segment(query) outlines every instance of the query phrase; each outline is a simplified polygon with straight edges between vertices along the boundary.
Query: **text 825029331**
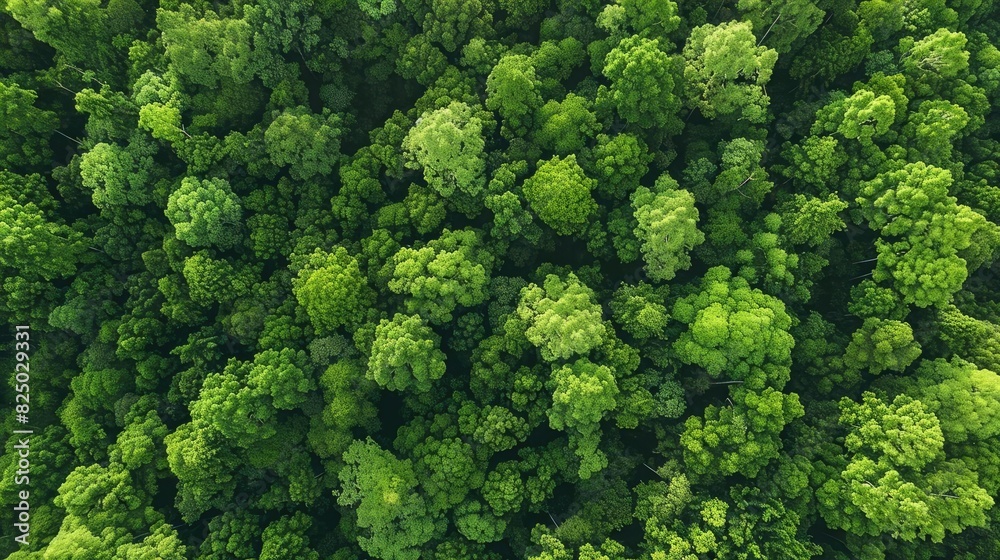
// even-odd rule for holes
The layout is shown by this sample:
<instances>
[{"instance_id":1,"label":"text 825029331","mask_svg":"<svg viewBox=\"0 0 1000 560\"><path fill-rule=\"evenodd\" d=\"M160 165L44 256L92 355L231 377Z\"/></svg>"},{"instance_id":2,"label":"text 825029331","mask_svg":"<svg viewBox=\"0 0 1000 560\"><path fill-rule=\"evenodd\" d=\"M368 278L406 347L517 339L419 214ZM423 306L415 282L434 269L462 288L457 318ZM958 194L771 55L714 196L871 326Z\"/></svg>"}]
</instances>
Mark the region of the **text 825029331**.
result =
<instances>
[{"instance_id":1,"label":"text 825029331","mask_svg":"<svg viewBox=\"0 0 1000 560\"><path fill-rule=\"evenodd\" d=\"M27 428L30 411L30 351L31 347L30 326L16 326L15 345L14 385L15 395L14 412L17 423L26 427L12 431L16 442L13 447L17 455L17 468L14 481L16 486L23 487L18 490L14 507L15 528L17 532L14 539L22 545L27 545L30 531L30 492L27 488L30 484L30 435L34 432Z\"/></svg>"}]
</instances>

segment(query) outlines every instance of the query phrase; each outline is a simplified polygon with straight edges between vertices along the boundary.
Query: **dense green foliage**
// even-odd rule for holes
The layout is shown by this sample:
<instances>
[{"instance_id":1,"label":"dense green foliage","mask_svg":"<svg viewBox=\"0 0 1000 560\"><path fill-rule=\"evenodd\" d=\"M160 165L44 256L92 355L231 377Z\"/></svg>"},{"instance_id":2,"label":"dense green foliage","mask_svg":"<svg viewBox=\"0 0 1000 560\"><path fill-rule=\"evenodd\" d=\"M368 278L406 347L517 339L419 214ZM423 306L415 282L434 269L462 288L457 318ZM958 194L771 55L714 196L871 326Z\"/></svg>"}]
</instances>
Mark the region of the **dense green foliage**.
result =
<instances>
[{"instance_id":1,"label":"dense green foliage","mask_svg":"<svg viewBox=\"0 0 1000 560\"><path fill-rule=\"evenodd\" d=\"M31 528L27 546L14 541L18 439L10 438L0 459L0 555L13 560L809 560L990 560L1000 558L1000 113L1000 8L990 0L110 0L0 0L0 311L4 372L13 373L16 353L30 346ZM14 325L30 325L30 345L15 347ZM14 404L14 375L7 376L0 399ZM2 433L23 427L6 413Z\"/></svg>"}]
</instances>

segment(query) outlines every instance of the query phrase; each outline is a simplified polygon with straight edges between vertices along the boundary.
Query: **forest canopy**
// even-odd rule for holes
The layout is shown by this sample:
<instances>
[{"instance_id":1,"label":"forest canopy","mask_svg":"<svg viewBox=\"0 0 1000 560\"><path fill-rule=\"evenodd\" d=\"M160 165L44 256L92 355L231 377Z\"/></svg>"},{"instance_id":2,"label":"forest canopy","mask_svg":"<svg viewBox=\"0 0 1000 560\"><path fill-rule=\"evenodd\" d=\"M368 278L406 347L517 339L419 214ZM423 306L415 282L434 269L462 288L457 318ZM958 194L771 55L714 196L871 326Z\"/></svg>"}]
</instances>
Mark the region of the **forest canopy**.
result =
<instances>
[{"instance_id":1,"label":"forest canopy","mask_svg":"<svg viewBox=\"0 0 1000 560\"><path fill-rule=\"evenodd\" d=\"M31 419L5 413L0 471L0 554L11 560L933 560L1000 559L1000 111L1000 5L986 0L0 0L0 312L4 403L23 403ZM30 429L30 484L18 481L23 457L16 430ZM30 532L18 528L20 501L30 502Z\"/></svg>"}]
</instances>

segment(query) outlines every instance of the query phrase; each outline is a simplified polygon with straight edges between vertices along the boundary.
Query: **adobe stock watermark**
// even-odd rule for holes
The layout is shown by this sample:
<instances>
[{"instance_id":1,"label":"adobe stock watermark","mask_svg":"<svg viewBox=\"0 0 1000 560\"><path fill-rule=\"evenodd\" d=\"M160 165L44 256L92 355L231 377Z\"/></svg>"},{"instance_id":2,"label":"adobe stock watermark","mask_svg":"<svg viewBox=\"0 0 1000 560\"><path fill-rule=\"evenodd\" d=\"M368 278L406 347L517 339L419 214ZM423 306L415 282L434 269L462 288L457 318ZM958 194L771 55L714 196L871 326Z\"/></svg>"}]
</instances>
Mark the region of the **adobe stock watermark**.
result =
<instances>
[{"instance_id":1,"label":"adobe stock watermark","mask_svg":"<svg viewBox=\"0 0 1000 560\"><path fill-rule=\"evenodd\" d=\"M14 393L15 397L14 410L16 422L25 428L13 430L12 438L17 442L13 447L16 454L17 464L13 483L17 486L16 503L13 507L14 515L15 541L24 546L29 545L30 525L30 440L33 430L27 429L30 412L30 351L31 347L30 326L15 326L15 338Z\"/></svg>"}]
</instances>

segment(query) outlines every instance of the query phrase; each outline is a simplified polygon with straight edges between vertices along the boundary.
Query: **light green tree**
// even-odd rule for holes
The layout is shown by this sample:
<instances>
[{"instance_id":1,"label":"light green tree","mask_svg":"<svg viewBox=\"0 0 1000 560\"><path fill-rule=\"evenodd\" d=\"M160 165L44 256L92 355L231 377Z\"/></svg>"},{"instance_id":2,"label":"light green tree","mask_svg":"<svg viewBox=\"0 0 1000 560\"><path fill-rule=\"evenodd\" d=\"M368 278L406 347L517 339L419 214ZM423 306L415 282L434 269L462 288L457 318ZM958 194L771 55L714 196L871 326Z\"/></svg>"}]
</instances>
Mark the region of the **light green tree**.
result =
<instances>
[{"instance_id":1,"label":"light green tree","mask_svg":"<svg viewBox=\"0 0 1000 560\"><path fill-rule=\"evenodd\" d=\"M242 209L239 199L232 191L228 182L223 179L200 180L186 176L181 182L181 186L170 195L165 213L175 230L176 238L194 247L203 247L214 246L223 249L231 248L239 242L242 217Z\"/></svg>"},{"instance_id":2,"label":"light green tree","mask_svg":"<svg viewBox=\"0 0 1000 560\"><path fill-rule=\"evenodd\" d=\"M786 144L781 155L791 164L784 171L785 175L794 182L825 188L841 166L848 162L848 156L836 136L826 135L810 135L800 142Z\"/></svg>"},{"instance_id":3,"label":"light green tree","mask_svg":"<svg viewBox=\"0 0 1000 560\"><path fill-rule=\"evenodd\" d=\"M443 377L446 368L445 355L440 349L440 338L418 315L407 315L396 313L392 320L383 319L377 326L368 364L367 376L384 388L395 391L404 391L412 387L419 392L431 390L432 382Z\"/></svg>"},{"instance_id":4,"label":"light green tree","mask_svg":"<svg viewBox=\"0 0 1000 560\"><path fill-rule=\"evenodd\" d=\"M313 518L305 513L300 511L290 516L284 516L270 523L262 532L262 548L259 560L278 560L292 558L307 560L319 560L319 554L310 547L309 538L307 532L313 524Z\"/></svg>"},{"instance_id":5,"label":"light green tree","mask_svg":"<svg viewBox=\"0 0 1000 560\"><path fill-rule=\"evenodd\" d=\"M954 180L949 171L921 162L907 164L899 169L884 172L861 184L861 196L857 199L870 226L882 234L876 242L878 262L872 279L879 281L891 280L906 302L922 307L945 305L961 287L968 275L968 264L962 257L974 238L994 228L982 215L958 203L948 192ZM996 248L981 249L980 253L992 253Z\"/></svg>"},{"instance_id":6,"label":"light green tree","mask_svg":"<svg viewBox=\"0 0 1000 560\"><path fill-rule=\"evenodd\" d=\"M36 92L19 87L16 83L0 82L0 103L2 119L0 126L0 166L5 169L14 169L33 166L43 163L50 157L51 151L48 145L48 139L59 123L55 113L34 107L37 96Z\"/></svg>"},{"instance_id":7,"label":"light green tree","mask_svg":"<svg viewBox=\"0 0 1000 560\"><path fill-rule=\"evenodd\" d=\"M200 14L190 4L179 4L177 11L162 9L157 11L156 18L157 26L161 32L166 55L173 69L180 75L197 84L209 87L218 87L221 80L230 80L235 83L244 84L252 80L253 72L251 48L252 28L245 19L221 18L214 12L207 10Z\"/></svg>"},{"instance_id":8,"label":"light green tree","mask_svg":"<svg viewBox=\"0 0 1000 560\"><path fill-rule=\"evenodd\" d=\"M259 281L247 265L235 267L227 260L212 258L208 250L201 250L185 260L182 272L188 287L188 291L192 301L204 305L209 305L213 303L227 303L248 294Z\"/></svg>"},{"instance_id":9,"label":"light green tree","mask_svg":"<svg viewBox=\"0 0 1000 560\"><path fill-rule=\"evenodd\" d=\"M610 86L601 88L598 95L599 103L602 99L611 104L625 121L642 128L657 127L671 134L677 134L684 125L677 116L682 101L678 96L679 84L675 77L681 62L679 58L666 54L660 41L636 36L624 39L607 54L603 69L603 75L611 81Z\"/></svg>"},{"instance_id":10,"label":"light green tree","mask_svg":"<svg viewBox=\"0 0 1000 560\"><path fill-rule=\"evenodd\" d=\"M714 267L707 272L702 281L701 290L677 301L674 306L672 316L689 327L674 341L673 349L683 362L704 368L711 377L741 382L749 390L760 391L769 386L780 390L789 379L791 364L791 350L795 343L789 332L792 322L781 301L749 286L745 279L731 276L731 272L725 267Z\"/></svg>"},{"instance_id":11,"label":"light green tree","mask_svg":"<svg viewBox=\"0 0 1000 560\"><path fill-rule=\"evenodd\" d=\"M560 155L567 155L580 151L586 144L600 129L597 119L591 109L591 103L586 99L570 92L562 102L551 100L539 109L537 116L538 127L535 133L535 140L542 147Z\"/></svg>"},{"instance_id":12,"label":"light green tree","mask_svg":"<svg viewBox=\"0 0 1000 560\"><path fill-rule=\"evenodd\" d=\"M164 439L170 470L178 480L176 506L185 521L194 522L205 512L214 507L221 507L230 502L237 485L234 470L240 459L234 448L216 428L203 422L190 422L181 425Z\"/></svg>"},{"instance_id":13,"label":"light green tree","mask_svg":"<svg viewBox=\"0 0 1000 560\"><path fill-rule=\"evenodd\" d=\"M846 398L841 401L840 423L849 431L843 442L849 459L838 475L826 481L817 492L819 512L830 526L847 530L856 535L877 537L883 534L904 541L930 540L939 544L948 533L957 533L968 527L983 526L987 521L986 512L995 502L977 483L977 475L961 461L947 458L944 451L944 438L939 420L922 402L902 394L889 403L866 391L860 404Z\"/></svg>"},{"instance_id":14,"label":"light green tree","mask_svg":"<svg viewBox=\"0 0 1000 560\"><path fill-rule=\"evenodd\" d=\"M406 305L408 312L418 314L434 323L449 323L452 319L452 312L459 306L476 306L486 299L489 279L488 271L491 258L484 254L479 235L473 230L450 231L445 229L441 237L418 249L407 247L402 248L391 258L392 276L388 283L389 289L396 293L407 295ZM485 260L487 266L483 265L479 260Z\"/></svg>"},{"instance_id":15,"label":"light green tree","mask_svg":"<svg viewBox=\"0 0 1000 560\"><path fill-rule=\"evenodd\" d=\"M614 317L624 330L636 338L645 339L662 335L669 322L669 313L665 305L665 290L656 289L643 281L635 286L624 284L616 290L610 304Z\"/></svg>"},{"instance_id":16,"label":"light green tree","mask_svg":"<svg viewBox=\"0 0 1000 560\"><path fill-rule=\"evenodd\" d=\"M634 231L637 238L642 242L641 251L646 264L646 271L651 279L659 281L670 281L678 271L691 267L690 251L705 241L705 235L696 228L699 216L694 197L687 191L675 188L677 183L668 177L657 181L658 189L654 191L640 186L631 197L634 214L638 224Z\"/></svg>"},{"instance_id":17,"label":"light green tree","mask_svg":"<svg viewBox=\"0 0 1000 560\"><path fill-rule=\"evenodd\" d=\"M693 416L686 420L680 442L684 452L684 462L693 472L708 476L740 474L752 478L770 462L778 457L782 447L780 435L786 425L803 416L805 412L796 394L785 394L768 387L761 392L739 389L732 392L732 405L719 407L711 405L706 408L703 417Z\"/></svg>"},{"instance_id":18,"label":"light green tree","mask_svg":"<svg viewBox=\"0 0 1000 560\"><path fill-rule=\"evenodd\" d=\"M986 442L1000 434L1000 375L987 369L983 369L960 358L940 359L924 360L917 369L914 376L907 378L907 392L914 395L932 413L938 418L946 444Z\"/></svg>"},{"instance_id":19,"label":"light green tree","mask_svg":"<svg viewBox=\"0 0 1000 560\"><path fill-rule=\"evenodd\" d=\"M524 196L531 208L544 223L561 235L581 234L590 223L591 217L597 212L597 205L591 193L596 184L595 180L588 177L577 162L575 153L563 158L557 156L540 164L534 175L526 180L523 188Z\"/></svg>"},{"instance_id":20,"label":"light green tree","mask_svg":"<svg viewBox=\"0 0 1000 560\"><path fill-rule=\"evenodd\" d=\"M826 199L818 198L796 193L784 206L781 211L782 221L782 231L791 243L808 245L814 248L823 244L836 232L846 229L846 224L839 214L848 208L848 203L842 200L834 194L828 195Z\"/></svg>"},{"instance_id":21,"label":"light green tree","mask_svg":"<svg viewBox=\"0 0 1000 560\"><path fill-rule=\"evenodd\" d=\"M915 78L929 77L933 78L951 78L957 76L968 68L970 56L969 52L965 49L967 41L965 34L944 28L940 28L932 34L916 41L910 40L900 45L903 46L909 43L909 48L904 51L901 58L903 69Z\"/></svg>"},{"instance_id":22,"label":"light green tree","mask_svg":"<svg viewBox=\"0 0 1000 560\"><path fill-rule=\"evenodd\" d=\"M289 173L294 179L305 180L330 174L340 159L340 148L343 126L340 116L326 109L320 114L314 114L302 106L276 114L264 133L264 142L268 154L275 165L289 167Z\"/></svg>"},{"instance_id":23,"label":"light green tree","mask_svg":"<svg viewBox=\"0 0 1000 560\"><path fill-rule=\"evenodd\" d=\"M446 106L425 114L417 122L405 137L402 144L407 166L416 169L422 169L426 183L442 196L449 197L457 190L474 197L479 195L485 186L483 123L470 106L460 101L455 101Z\"/></svg>"},{"instance_id":24,"label":"light green tree","mask_svg":"<svg viewBox=\"0 0 1000 560\"><path fill-rule=\"evenodd\" d=\"M355 441L343 455L345 465L338 474L340 485L338 504L354 508L359 529L358 544L369 554L383 560L415 560L421 557L420 547L432 539L435 531L435 525L424 499L417 490L418 480L411 461L399 459L370 439L363 441Z\"/></svg>"},{"instance_id":25,"label":"light green tree","mask_svg":"<svg viewBox=\"0 0 1000 560\"><path fill-rule=\"evenodd\" d=\"M542 287L532 284L522 290L516 312L519 318L527 324L525 335L529 341L540 349L542 358L548 361L566 360L576 355L585 355L604 341L606 334L606 328L602 321L601 306L595 302L593 291L581 282L574 274L570 273L565 280L551 274L546 277Z\"/></svg>"},{"instance_id":26,"label":"light green tree","mask_svg":"<svg viewBox=\"0 0 1000 560\"><path fill-rule=\"evenodd\" d=\"M483 14L483 3L479 0L464 1L454 0L430 0L429 4L430 10L424 18L423 27L425 34L432 40L441 44L448 53L454 52L464 43L470 32L474 30L480 19L486 19L481 23L488 24L491 18L488 13Z\"/></svg>"},{"instance_id":27,"label":"light green tree","mask_svg":"<svg viewBox=\"0 0 1000 560\"><path fill-rule=\"evenodd\" d=\"M501 135L509 139L525 136L533 126L535 113L544 104L540 92L541 82L536 73L531 58L522 54L509 54L502 57L489 74L486 83L486 106L489 110L498 112L502 119Z\"/></svg>"},{"instance_id":28,"label":"light green tree","mask_svg":"<svg viewBox=\"0 0 1000 560\"><path fill-rule=\"evenodd\" d=\"M939 309L938 317L941 339L954 354L975 364L980 367L995 371L1000 370L1000 327L993 322L980 319L966 314L952 304Z\"/></svg>"},{"instance_id":29,"label":"light green tree","mask_svg":"<svg viewBox=\"0 0 1000 560\"><path fill-rule=\"evenodd\" d=\"M87 247L82 234L63 224L49 221L42 210L33 202L20 203L4 193L0 195L0 266L11 276L17 275L26 278L40 278L46 281L68 276L76 272L79 259Z\"/></svg>"},{"instance_id":30,"label":"light green tree","mask_svg":"<svg viewBox=\"0 0 1000 560\"><path fill-rule=\"evenodd\" d=\"M912 328L905 322L870 317L865 319L864 323L853 335L844 357L844 365L850 370L858 371L866 369L870 373L876 375L887 370L901 372L921 355L921 347L913 338Z\"/></svg>"},{"instance_id":31,"label":"light green tree","mask_svg":"<svg viewBox=\"0 0 1000 560\"><path fill-rule=\"evenodd\" d=\"M683 51L685 61L684 74L687 106L698 109L707 118L719 116L734 115L753 123L765 123L770 99L764 89L771 76L777 57L777 52L764 46L759 46L750 21L723 23L719 25L708 24L693 28Z\"/></svg>"},{"instance_id":32,"label":"light green tree","mask_svg":"<svg viewBox=\"0 0 1000 560\"><path fill-rule=\"evenodd\" d=\"M596 191L607 198L623 199L635 190L643 176L647 173L650 164L654 157L645 144L638 136L626 132L613 136L599 134L587 168L597 180Z\"/></svg>"},{"instance_id":33,"label":"light green tree","mask_svg":"<svg viewBox=\"0 0 1000 560\"><path fill-rule=\"evenodd\" d=\"M354 329L364 317L366 309L374 302L375 292L369 287L367 279L361 271L359 263L345 248L337 246L331 253L318 249L308 256L304 265L292 282L293 292L299 303L306 311L317 333L321 335L332 333L338 328L344 326Z\"/></svg>"},{"instance_id":34,"label":"light green tree","mask_svg":"<svg viewBox=\"0 0 1000 560\"><path fill-rule=\"evenodd\" d=\"M442 440L430 437L414 449L414 455L419 458L415 465L421 486L426 493L428 508L430 512L442 512L461 504L470 492L483 484L484 473L477 463L473 447L458 438L449 438Z\"/></svg>"},{"instance_id":35,"label":"light green tree","mask_svg":"<svg viewBox=\"0 0 1000 560\"><path fill-rule=\"evenodd\" d=\"M580 358L572 364L567 364L553 371L550 384L553 388L552 406L548 411L549 425L554 429L566 431L570 434L570 445L580 460L579 475L581 479L587 479L608 465L607 456L597 448L601 439L600 422L608 412L614 409L619 391L610 367L593 363L586 358Z\"/></svg>"}]
</instances>

